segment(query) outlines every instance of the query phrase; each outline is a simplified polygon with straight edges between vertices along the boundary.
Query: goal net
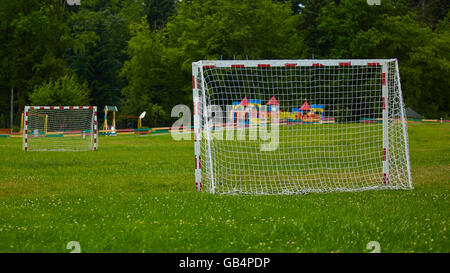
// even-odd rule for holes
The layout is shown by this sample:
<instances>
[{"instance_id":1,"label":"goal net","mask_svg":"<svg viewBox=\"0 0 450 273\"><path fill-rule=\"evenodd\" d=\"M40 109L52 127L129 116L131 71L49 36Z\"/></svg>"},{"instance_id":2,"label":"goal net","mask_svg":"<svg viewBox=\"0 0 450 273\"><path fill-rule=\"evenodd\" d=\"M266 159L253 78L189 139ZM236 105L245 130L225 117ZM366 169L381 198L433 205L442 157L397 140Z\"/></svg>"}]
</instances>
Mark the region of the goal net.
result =
<instances>
[{"instance_id":1,"label":"goal net","mask_svg":"<svg viewBox=\"0 0 450 273\"><path fill-rule=\"evenodd\" d=\"M276 60L244 61L200 61L192 64L193 73L192 77L194 110L195 172L196 188L210 193L229 194L297 194L313 192L346 191L356 191L374 189L403 189L412 188L409 159L407 125L399 76L397 59L384 60Z\"/></svg>"},{"instance_id":2,"label":"goal net","mask_svg":"<svg viewBox=\"0 0 450 273\"><path fill-rule=\"evenodd\" d=\"M98 145L97 118L97 110L96 106L26 106L24 112L23 147L23 151L79 151L96 150Z\"/></svg>"}]
</instances>

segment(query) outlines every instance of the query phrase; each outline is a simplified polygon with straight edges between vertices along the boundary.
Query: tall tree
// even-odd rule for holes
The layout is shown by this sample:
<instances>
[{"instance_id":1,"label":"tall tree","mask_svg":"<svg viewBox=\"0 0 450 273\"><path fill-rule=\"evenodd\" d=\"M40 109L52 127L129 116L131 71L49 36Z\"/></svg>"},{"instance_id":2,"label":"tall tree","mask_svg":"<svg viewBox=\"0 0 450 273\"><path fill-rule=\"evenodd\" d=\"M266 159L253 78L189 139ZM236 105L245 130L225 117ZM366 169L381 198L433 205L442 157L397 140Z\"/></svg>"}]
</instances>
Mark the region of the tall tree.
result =
<instances>
[{"instance_id":1,"label":"tall tree","mask_svg":"<svg viewBox=\"0 0 450 273\"><path fill-rule=\"evenodd\" d=\"M119 72L124 62L127 57L123 51L130 36L126 22L122 17L116 15L113 7L107 8L97 11L88 6L78 12L73 14L70 19L70 24L72 29L73 45L66 52L66 59L71 67L77 74L81 81L86 81L92 91L92 95L93 99L92 103L100 107L104 105L119 105L121 102L121 88L125 86L123 79L119 76Z\"/></svg>"},{"instance_id":2,"label":"tall tree","mask_svg":"<svg viewBox=\"0 0 450 273\"><path fill-rule=\"evenodd\" d=\"M323 40L327 41L323 57L332 58L398 58L400 66L404 97L407 105L429 117L448 116L448 101L447 97L449 82L449 53L448 17L439 24L435 31L426 24L421 24L414 11L408 9L407 1L396 1L378 6L370 6L364 1L355 1L343 0L338 4L331 2L322 9L318 18L318 28L324 35Z\"/></svg>"},{"instance_id":3,"label":"tall tree","mask_svg":"<svg viewBox=\"0 0 450 273\"><path fill-rule=\"evenodd\" d=\"M167 66L163 61L163 57L167 51L165 44L165 39L162 32L158 31L152 31L145 17L140 23L131 25L130 29L133 36L128 43L127 52L131 59L126 61L121 71L121 75L127 80L128 84L122 91L125 98L124 111L131 114L137 114L147 110L151 119L155 121L154 116L159 115L163 121L167 120L167 116L160 106L163 102L167 103L173 99L165 93L167 86Z\"/></svg>"},{"instance_id":4,"label":"tall tree","mask_svg":"<svg viewBox=\"0 0 450 273\"><path fill-rule=\"evenodd\" d=\"M435 28L439 22L445 18L450 8L450 2L447 0L409 0L409 6L411 9L416 11L418 17L422 24L427 24L433 28Z\"/></svg>"},{"instance_id":5,"label":"tall tree","mask_svg":"<svg viewBox=\"0 0 450 273\"><path fill-rule=\"evenodd\" d=\"M326 55L326 51L329 46L328 42L326 39L324 32L318 29L318 18L322 8L329 4L333 0L301 0L299 13L300 12L302 19L299 29L300 32L303 33L304 41L308 48L308 57L319 58Z\"/></svg>"},{"instance_id":6,"label":"tall tree","mask_svg":"<svg viewBox=\"0 0 450 273\"><path fill-rule=\"evenodd\" d=\"M84 106L89 105L90 99L89 94L89 90L85 84L80 84L77 79L75 75L65 75L60 78L53 81L50 81L43 84L34 88L33 92L30 95L30 103L33 105L82 105Z\"/></svg>"},{"instance_id":7,"label":"tall tree","mask_svg":"<svg viewBox=\"0 0 450 273\"><path fill-rule=\"evenodd\" d=\"M269 0L254 1L250 0L239 1L217 0L201 0L197 1L183 1L178 4L177 13L169 19L166 27L160 31L151 27L148 21L133 26L133 37L129 42L127 51L131 59L125 63L122 74L128 80L128 86L122 90L129 107L134 104L137 109L141 109L139 105L147 105L148 110L152 104L162 105L166 112L170 112L170 108L178 103L191 104L192 99L191 80L191 63L203 59L231 59L298 58L302 57L305 48L297 30L300 19L299 15L294 14L289 3L275 3Z\"/></svg>"},{"instance_id":8,"label":"tall tree","mask_svg":"<svg viewBox=\"0 0 450 273\"><path fill-rule=\"evenodd\" d=\"M27 101L28 95L34 87L49 79L59 77L68 71L66 63L62 56L65 49L70 42L70 31L65 23L67 19L64 2L49 0L40 1L36 0L22 1L12 1L0 0L0 60L0 84L2 91L8 93L12 87L16 90L15 97L16 114L19 115Z\"/></svg>"}]
</instances>

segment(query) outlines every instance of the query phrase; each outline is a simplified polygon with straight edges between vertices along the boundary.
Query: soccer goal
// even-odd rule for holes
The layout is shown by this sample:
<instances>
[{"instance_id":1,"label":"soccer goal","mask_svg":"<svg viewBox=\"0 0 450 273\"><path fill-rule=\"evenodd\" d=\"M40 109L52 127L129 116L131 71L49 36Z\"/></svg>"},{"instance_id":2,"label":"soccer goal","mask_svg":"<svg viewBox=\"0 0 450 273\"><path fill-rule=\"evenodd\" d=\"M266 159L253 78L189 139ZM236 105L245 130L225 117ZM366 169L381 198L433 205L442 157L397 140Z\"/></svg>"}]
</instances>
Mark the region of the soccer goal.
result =
<instances>
[{"instance_id":1,"label":"soccer goal","mask_svg":"<svg viewBox=\"0 0 450 273\"><path fill-rule=\"evenodd\" d=\"M353 191L376 189L407 189L412 188L408 146L407 125L399 75L397 59L376 60L289 60L201 61L192 64L192 78L194 111L195 179L197 190L221 194L299 194L312 192Z\"/></svg>"},{"instance_id":2,"label":"soccer goal","mask_svg":"<svg viewBox=\"0 0 450 273\"><path fill-rule=\"evenodd\" d=\"M97 150L98 145L97 116L97 106L26 106L24 110L23 151L80 151Z\"/></svg>"}]
</instances>

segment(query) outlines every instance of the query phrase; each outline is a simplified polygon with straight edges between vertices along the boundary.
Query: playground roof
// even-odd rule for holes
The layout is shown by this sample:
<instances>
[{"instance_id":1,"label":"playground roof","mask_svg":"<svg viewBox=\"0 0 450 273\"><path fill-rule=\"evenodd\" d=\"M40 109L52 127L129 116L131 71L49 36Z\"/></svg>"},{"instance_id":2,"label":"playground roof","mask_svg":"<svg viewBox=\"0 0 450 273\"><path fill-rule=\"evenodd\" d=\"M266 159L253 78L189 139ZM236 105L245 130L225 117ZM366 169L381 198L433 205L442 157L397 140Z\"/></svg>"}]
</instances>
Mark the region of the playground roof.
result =
<instances>
[{"instance_id":1,"label":"playground roof","mask_svg":"<svg viewBox=\"0 0 450 273\"><path fill-rule=\"evenodd\" d=\"M250 99L249 102L251 104L259 104L260 105L261 104L261 100L256 100Z\"/></svg>"},{"instance_id":2,"label":"playground roof","mask_svg":"<svg viewBox=\"0 0 450 273\"><path fill-rule=\"evenodd\" d=\"M301 106L299 110L308 111L306 110L311 110L311 108L309 104L305 101L305 103Z\"/></svg>"},{"instance_id":3,"label":"playground roof","mask_svg":"<svg viewBox=\"0 0 450 273\"><path fill-rule=\"evenodd\" d=\"M279 105L279 104L275 97L273 95L272 97L267 103L267 105Z\"/></svg>"},{"instance_id":4,"label":"playground roof","mask_svg":"<svg viewBox=\"0 0 450 273\"><path fill-rule=\"evenodd\" d=\"M104 110L108 111L117 112L118 112L118 110L117 106L105 106Z\"/></svg>"},{"instance_id":5,"label":"playground roof","mask_svg":"<svg viewBox=\"0 0 450 273\"><path fill-rule=\"evenodd\" d=\"M324 109L324 105L320 104L311 104L311 108L314 109Z\"/></svg>"},{"instance_id":6,"label":"playground roof","mask_svg":"<svg viewBox=\"0 0 450 273\"><path fill-rule=\"evenodd\" d=\"M248 101L247 97L243 97L245 98L241 101L240 105L248 106L249 105L249 101Z\"/></svg>"},{"instance_id":7,"label":"playground roof","mask_svg":"<svg viewBox=\"0 0 450 273\"><path fill-rule=\"evenodd\" d=\"M412 109L408 107L407 109L406 107L406 114L407 118L421 119L425 118L424 117Z\"/></svg>"}]
</instances>

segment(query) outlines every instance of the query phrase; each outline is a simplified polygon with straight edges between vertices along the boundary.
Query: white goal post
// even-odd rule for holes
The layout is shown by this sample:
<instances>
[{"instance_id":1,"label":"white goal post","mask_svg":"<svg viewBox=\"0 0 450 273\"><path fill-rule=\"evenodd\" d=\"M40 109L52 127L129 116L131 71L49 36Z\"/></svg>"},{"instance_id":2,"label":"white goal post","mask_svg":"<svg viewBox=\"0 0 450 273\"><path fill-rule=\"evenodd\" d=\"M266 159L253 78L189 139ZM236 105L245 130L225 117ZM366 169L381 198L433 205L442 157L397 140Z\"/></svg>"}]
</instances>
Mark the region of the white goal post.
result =
<instances>
[{"instance_id":1,"label":"white goal post","mask_svg":"<svg viewBox=\"0 0 450 273\"><path fill-rule=\"evenodd\" d=\"M412 189L407 130L407 122L400 81L397 59L353 60L267 60L199 61L192 64L192 74L195 154L195 175L196 189L219 194L300 194L312 192L353 191L376 189Z\"/></svg>"},{"instance_id":2,"label":"white goal post","mask_svg":"<svg viewBox=\"0 0 450 273\"><path fill-rule=\"evenodd\" d=\"M98 146L97 106L25 106L24 113L23 140L23 151L82 151L97 150Z\"/></svg>"}]
</instances>

